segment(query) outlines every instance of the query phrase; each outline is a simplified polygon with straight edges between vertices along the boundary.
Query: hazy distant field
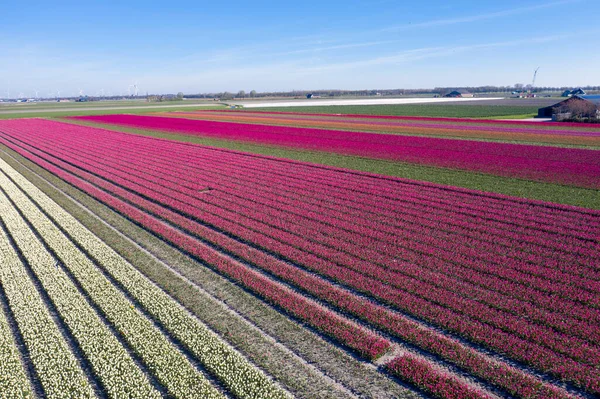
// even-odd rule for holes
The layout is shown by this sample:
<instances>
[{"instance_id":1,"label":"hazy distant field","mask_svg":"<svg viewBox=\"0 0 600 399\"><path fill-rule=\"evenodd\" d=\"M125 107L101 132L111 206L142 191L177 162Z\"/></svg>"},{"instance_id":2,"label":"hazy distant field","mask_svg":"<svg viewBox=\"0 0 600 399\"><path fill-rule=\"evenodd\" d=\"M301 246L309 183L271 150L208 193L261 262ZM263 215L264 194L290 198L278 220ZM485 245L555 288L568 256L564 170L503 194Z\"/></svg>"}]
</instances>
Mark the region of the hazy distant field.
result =
<instances>
[{"instance_id":1,"label":"hazy distant field","mask_svg":"<svg viewBox=\"0 0 600 399\"><path fill-rule=\"evenodd\" d=\"M202 109L221 109L225 106L217 102L187 102L175 102L149 103L141 101L109 101L111 102L64 103L0 104L0 119L24 118L37 117L57 117L70 116L93 115L115 114L126 113L137 114L153 112Z\"/></svg>"}]
</instances>

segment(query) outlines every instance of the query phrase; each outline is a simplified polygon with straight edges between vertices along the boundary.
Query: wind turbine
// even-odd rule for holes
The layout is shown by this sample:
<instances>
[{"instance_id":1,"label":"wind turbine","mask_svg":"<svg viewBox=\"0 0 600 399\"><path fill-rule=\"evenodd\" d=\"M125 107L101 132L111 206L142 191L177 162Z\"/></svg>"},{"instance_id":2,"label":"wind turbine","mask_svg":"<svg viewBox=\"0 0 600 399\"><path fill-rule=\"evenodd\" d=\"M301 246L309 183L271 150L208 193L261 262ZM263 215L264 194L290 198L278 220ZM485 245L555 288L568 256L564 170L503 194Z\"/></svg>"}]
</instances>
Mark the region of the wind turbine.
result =
<instances>
[{"instance_id":1,"label":"wind turbine","mask_svg":"<svg viewBox=\"0 0 600 399\"><path fill-rule=\"evenodd\" d=\"M79 96L81 96L82 97L84 93L83 90L84 89L79 88Z\"/></svg>"},{"instance_id":2,"label":"wind turbine","mask_svg":"<svg viewBox=\"0 0 600 399\"><path fill-rule=\"evenodd\" d=\"M134 83L128 86L128 94L129 96L133 96L137 97L138 95L138 88L137 81L134 82ZM131 94L131 90L133 87L133 94Z\"/></svg>"}]
</instances>

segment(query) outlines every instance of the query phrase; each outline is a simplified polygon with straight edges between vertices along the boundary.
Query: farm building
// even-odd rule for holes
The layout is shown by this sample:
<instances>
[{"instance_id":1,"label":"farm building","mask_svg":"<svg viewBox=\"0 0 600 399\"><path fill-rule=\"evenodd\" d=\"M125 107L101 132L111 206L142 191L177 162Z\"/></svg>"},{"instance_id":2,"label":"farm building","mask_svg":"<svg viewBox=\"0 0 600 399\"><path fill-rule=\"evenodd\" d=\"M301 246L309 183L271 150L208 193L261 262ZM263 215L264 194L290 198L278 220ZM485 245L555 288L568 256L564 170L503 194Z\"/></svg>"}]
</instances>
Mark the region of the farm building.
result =
<instances>
[{"instance_id":1,"label":"farm building","mask_svg":"<svg viewBox=\"0 0 600 399\"><path fill-rule=\"evenodd\" d=\"M556 120L575 118L600 118L600 95L589 96L575 95L554 105L538 109L538 117L551 117Z\"/></svg>"},{"instance_id":2,"label":"farm building","mask_svg":"<svg viewBox=\"0 0 600 399\"><path fill-rule=\"evenodd\" d=\"M469 97L473 97L473 94L463 89L458 89L444 95L444 97L454 98Z\"/></svg>"},{"instance_id":3,"label":"farm building","mask_svg":"<svg viewBox=\"0 0 600 399\"><path fill-rule=\"evenodd\" d=\"M564 97L579 96L586 95L586 93L583 89L579 88L578 88L571 91L572 90L565 90L562 94L561 96Z\"/></svg>"}]
</instances>

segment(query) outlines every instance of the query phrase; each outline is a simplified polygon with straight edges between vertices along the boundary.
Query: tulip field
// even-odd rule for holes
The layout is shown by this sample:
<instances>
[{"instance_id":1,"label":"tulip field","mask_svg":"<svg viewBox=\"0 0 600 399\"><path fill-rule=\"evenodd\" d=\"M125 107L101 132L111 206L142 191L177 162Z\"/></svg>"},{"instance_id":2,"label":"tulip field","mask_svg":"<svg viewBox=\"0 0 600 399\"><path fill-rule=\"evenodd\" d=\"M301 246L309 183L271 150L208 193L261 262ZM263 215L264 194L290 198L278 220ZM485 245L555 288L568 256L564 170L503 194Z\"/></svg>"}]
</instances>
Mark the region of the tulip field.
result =
<instances>
[{"instance_id":1,"label":"tulip field","mask_svg":"<svg viewBox=\"0 0 600 399\"><path fill-rule=\"evenodd\" d=\"M596 210L381 175L45 119L0 120L0 397L97 398L192 398L391 397L567 399L600 397L600 210ZM282 113L182 112L175 117L119 115L77 117L73 120L213 137L457 169L596 190L600 189L600 131L593 128L507 122L390 117L295 115ZM224 311L212 317L200 317L179 300L173 287L158 284L120 249L108 243L54 199L60 195L75 202L83 196L99 206L77 205L93 216L103 210L168 248L161 252L128 234L130 245L168 264L167 249L261 305L316 343L312 356L290 343L289 336L267 328L253 312L231 301L222 301ZM235 313L261 335L273 351L256 357L229 332L216 331L217 320ZM298 361L297 380L315 378L310 391L277 374L286 362L269 353L284 353ZM327 356L339 356L361 383L334 373ZM124 234L113 219L102 221L117 235ZM189 276L188 288L211 291ZM29 173L47 181L43 188L30 181Z\"/></svg>"},{"instance_id":2,"label":"tulip field","mask_svg":"<svg viewBox=\"0 0 600 399\"><path fill-rule=\"evenodd\" d=\"M595 150L584 148L566 148L562 147L452 139L435 137L422 137L411 135L396 135L334 130L213 121L157 116L123 115L105 115L76 117L72 119L145 129L169 131L173 133L196 136L209 137L349 155L469 171L501 176L510 177L596 189L600 188L600 158ZM501 137L514 131L533 136L533 141L540 140L536 135L558 137L591 139L590 144L598 144L600 131L571 131L518 128L464 125L414 123L409 126L399 125L410 133L424 129L434 129L436 133L448 131L463 131L472 132L489 131ZM209 118L218 113L205 112Z\"/></svg>"}]
</instances>

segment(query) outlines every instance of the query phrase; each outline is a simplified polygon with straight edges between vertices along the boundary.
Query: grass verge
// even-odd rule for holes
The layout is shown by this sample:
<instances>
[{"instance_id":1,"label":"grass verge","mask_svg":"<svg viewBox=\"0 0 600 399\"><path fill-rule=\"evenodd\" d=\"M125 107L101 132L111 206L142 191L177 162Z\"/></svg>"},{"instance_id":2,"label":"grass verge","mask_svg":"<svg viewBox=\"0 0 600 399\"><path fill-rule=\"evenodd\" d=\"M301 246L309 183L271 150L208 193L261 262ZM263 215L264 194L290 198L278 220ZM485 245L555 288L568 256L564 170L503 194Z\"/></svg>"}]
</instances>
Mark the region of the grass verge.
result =
<instances>
[{"instance_id":1,"label":"grass verge","mask_svg":"<svg viewBox=\"0 0 600 399\"><path fill-rule=\"evenodd\" d=\"M222 110L226 108L223 106L200 106L197 108L186 106L182 107L174 107L154 108L150 107L146 108L129 108L127 107L111 109L87 109L62 111L51 108L33 110L25 112L21 112L17 111L13 112L0 112L0 119L34 118L38 117L42 117L46 118L53 117L80 116L95 115L122 114L143 114L157 112L180 111L207 110Z\"/></svg>"}]
</instances>

